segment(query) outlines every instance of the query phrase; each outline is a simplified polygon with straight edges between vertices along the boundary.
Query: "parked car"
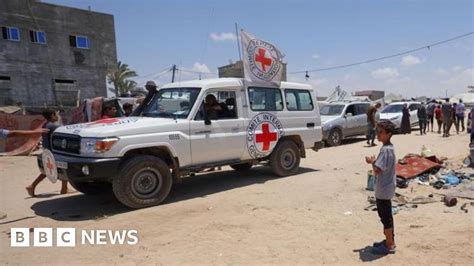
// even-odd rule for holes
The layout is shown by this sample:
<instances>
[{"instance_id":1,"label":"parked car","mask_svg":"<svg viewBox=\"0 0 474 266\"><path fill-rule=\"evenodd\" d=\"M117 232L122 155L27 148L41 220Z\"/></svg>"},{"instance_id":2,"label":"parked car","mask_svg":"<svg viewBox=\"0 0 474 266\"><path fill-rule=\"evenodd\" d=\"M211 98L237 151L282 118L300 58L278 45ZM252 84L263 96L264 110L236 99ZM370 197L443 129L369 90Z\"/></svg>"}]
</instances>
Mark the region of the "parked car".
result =
<instances>
[{"instance_id":1,"label":"parked car","mask_svg":"<svg viewBox=\"0 0 474 266\"><path fill-rule=\"evenodd\" d=\"M320 118L315 91L310 85L282 82L281 88L266 88L234 78L186 81L168 84L155 91L151 91L132 116L124 118L110 118L87 123L59 127L52 136L52 154L48 157L38 159L39 168L51 179L68 180L75 189L85 194L96 194L112 190L117 199L123 204L132 208L141 208L159 204L167 197L173 184L190 175L210 168L227 165L238 171L245 171L257 164L268 164L276 176L288 176L298 172L301 158L306 157L306 149L317 150L322 147L322 135Z\"/></svg>"},{"instance_id":2,"label":"parked car","mask_svg":"<svg viewBox=\"0 0 474 266\"><path fill-rule=\"evenodd\" d=\"M328 146L337 146L341 144L342 140L351 137L362 135L366 135L368 126L367 117L367 113L370 103L366 102L336 102L332 103L322 103L320 106L320 110L323 133L323 139Z\"/></svg>"},{"instance_id":3,"label":"parked car","mask_svg":"<svg viewBox=\"0 0 474 266\"><path fill-rule=\"evenodd\" d=\"M418 122L417 111L421 106L421 102L396 102L388 105L383 108L380 113L380 119L390 120L391 122L395 124L397 130L401 128L402 112L405 104L407 103L410 114L410 120L412 128L418 126Z\"/></svg>"}]
</instances>

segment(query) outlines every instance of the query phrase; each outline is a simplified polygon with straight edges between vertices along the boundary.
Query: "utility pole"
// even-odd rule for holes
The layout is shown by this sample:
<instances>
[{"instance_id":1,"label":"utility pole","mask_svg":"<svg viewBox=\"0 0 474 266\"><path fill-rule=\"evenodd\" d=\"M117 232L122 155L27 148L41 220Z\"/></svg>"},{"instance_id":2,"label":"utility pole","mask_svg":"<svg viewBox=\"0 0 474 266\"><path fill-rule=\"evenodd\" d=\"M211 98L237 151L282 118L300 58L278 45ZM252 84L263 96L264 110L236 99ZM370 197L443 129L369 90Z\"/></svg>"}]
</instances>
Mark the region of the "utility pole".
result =
<instances>
[{"instance_id":1,"label":"utility pole","mask_svg":"<svg viewBox=\"0 0 474 266\"><path fill-rule=\"evenodd\" d=\"M175 77L176 67L175 63L172 68L172 81L170 82L174 83Z\"/></svg>"}]
</instances>

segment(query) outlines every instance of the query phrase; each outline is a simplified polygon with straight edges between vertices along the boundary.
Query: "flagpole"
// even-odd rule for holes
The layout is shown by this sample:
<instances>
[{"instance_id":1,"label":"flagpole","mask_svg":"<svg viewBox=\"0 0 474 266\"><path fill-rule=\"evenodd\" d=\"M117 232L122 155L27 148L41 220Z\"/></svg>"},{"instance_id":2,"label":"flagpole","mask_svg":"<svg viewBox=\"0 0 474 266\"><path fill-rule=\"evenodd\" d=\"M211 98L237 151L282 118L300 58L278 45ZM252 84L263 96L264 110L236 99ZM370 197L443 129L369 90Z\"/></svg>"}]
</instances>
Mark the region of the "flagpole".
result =
<instances>
[{"instance_id":1,"label":"flagpole","mask_svg":"<svg viewBox=\"0 0 474 266\"><path fill-rule=\"evenodd\" d=\"M239 58L242 62L241 50L240 46L239 37L238 26L236 22L235 24L236 38L238 50Z\"/></svg>"},{"instance_id":2,"label":"flagpole","mask_svg":"<svg viewBox=\"0 0 474 266\"><path fill-rule=\"evenodd\" d=\"M242 79L242 86L243 84L242 93L242 97L243 107L248 107L247 102L247 100L245 90L245 78L244 63L242 57L240 45L240 36L237 23L235 23L235 28L237 40L237 44L239 56L240 61L242 65L241 69Z\"/></svg>"}]
</instances>

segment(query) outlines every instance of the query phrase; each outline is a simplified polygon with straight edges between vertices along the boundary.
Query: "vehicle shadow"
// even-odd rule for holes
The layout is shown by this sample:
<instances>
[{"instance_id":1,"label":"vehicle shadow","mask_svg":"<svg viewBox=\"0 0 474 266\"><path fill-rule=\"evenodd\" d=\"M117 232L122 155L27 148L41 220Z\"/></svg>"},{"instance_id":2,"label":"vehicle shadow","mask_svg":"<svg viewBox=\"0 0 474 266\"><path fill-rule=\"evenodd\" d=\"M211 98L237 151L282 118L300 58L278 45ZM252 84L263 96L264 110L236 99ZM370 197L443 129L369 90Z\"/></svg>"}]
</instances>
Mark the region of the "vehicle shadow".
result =
<instances>
[{"instance_id":1,"label":"vehicle shadow","mask_svg":"<svg viewBox=\"0 0 474 266\"><path fill-rule=\"evenodd\" d=\"M268 167L259 166L244 172L240 172L229 170L202 174L184 179L181 183L175 185L168 198L163 204L168 204L184 200L211 195L217 193L255 184L261 184L267 182L267 181L281 178L274 175ZM296 175L282 178L289 178L309 172L315 172L320 171L315 169L301 167Z\"/></svg>"},{"instance_id":2,"label":"vehicle shadow","mask_svg":"<svg viewBox=\"0 0 474 266\"><path fill-rule=\"evenodd\" d=\"M76 193L69 196L57 198L53 198L34 203L31 208L37 216L47 217L59 221L70 221L99 220L122 213L134 211L134 210L126 207L116 200L113 194L111 192L93 196ZM268 167L255 167L248 171L240 172L229 170L220 171L205 173L183 179L181 183L175 184L168 197L162 205L169 204L185 200L196 198L203 197L217 193L255 184L261 184L274 179L279 179L271 171ZM297 174L286 178L294 178L303 173L320 171L315 169L301 167ZM158 205L153 208L159 208Z\"/></svg>"},{"instance_id":3,"label":"vehicle shadow","mask_svg":"<svg viewBox=\"0 0 474 266\"><path fill-rule=\"evenodd\" d=\"M358 252L360 260L364 262L370 262L381 258L387 255L380 255L374 254L371 252L372 248L371 246L367 246L365 247L360 249L356 249L352 251L354 252Z\"/></svg>"}]
</instances>

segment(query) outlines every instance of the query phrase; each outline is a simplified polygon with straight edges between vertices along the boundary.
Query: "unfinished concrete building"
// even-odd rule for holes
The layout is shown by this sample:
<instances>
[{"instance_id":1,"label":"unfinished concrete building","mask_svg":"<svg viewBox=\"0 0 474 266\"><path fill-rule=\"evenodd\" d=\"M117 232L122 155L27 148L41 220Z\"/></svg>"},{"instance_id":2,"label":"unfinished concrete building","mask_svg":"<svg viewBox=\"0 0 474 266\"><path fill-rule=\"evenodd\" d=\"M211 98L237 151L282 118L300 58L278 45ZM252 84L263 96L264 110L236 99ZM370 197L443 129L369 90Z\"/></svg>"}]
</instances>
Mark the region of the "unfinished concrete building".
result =
<instances>
[{"instance_id":1,"label":"unfinished concrete building","mask_svg":"<svg viewBox=\"0 0 474 266\"><path fill-rule=\"evenodd\" d=\"M115 70L117 62L114 19L112 15L29 0L2 0L0 6L0 25L1 29L0 44L0 106L7 105L22 104L26 106L37 107L45 105L53 105L74 106L81 99L107 95L106 80L107 73Z\"/></svg>"}]
</instances>

